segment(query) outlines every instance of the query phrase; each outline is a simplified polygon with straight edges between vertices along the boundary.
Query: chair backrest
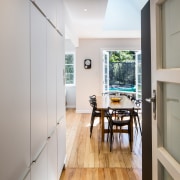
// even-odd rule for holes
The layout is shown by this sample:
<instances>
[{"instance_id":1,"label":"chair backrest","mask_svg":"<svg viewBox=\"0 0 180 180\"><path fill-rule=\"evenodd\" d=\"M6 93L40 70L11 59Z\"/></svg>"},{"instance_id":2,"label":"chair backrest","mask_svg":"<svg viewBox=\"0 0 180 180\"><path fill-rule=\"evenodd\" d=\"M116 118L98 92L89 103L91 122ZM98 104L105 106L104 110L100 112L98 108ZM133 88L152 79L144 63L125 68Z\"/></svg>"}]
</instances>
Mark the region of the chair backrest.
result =
<instances>
[{"instance_id":1,"label":"chair backrest","mask_svg":"<svg viewBox=\"0 0 180 180\"><path fill-rule=\"evenodd\" d=\"M142 101L140 99L136 99L134 95L129 95L128 93L127 97L137 105L135 106L140 106Z\"/></svg>"},{"instance_id":2,"label":"chair backrest","mask_svg":"<svg viewBox=\"0 0 180 180\"><path fill-rule=\"evenodd\" d=\"M97 109L96 95L91 95L93 96L89 96L89 102L91 106L93 109L93 111Z\"/></svg>"},{"instance_id":3,"label":"chair backrest","mask_svg":"<svg viewBox=\"0 0 180 180\"><path fill-rule=\"evenodd\" d=\"M91 107L96 108L97 108L97 104L96 100L90 99L89 102L91 106Z\"/></svg>"},{"instance_id":4,"label":"chair backrest","mask_svg":"<svg viewBox=\"0 0 180 180\"><path fill-rule=\"evenodd\" d=\"M110 126L112 125L112 113L113 115L112 111L113 112L111 108L109 106L106 112L106 117Z\"/></svg>"},{"instance_id":5,"label":"chair backrest","mask_svg":"<svg viewBox=\"0 0 180 180\"><path fill-rule=\"evenodd\" d=\"M113 115L116 115L116 110L113 109L109 107L108 108L106 112L106 116L109 122L111 122L113 119Z\"/></svg>"},{"instance_id":6,"label":"chair backrest","mask_svg":"<svg viewBox=\"0 0 180 180\"><path fill-rule=\"evenodd\" d=\"M88 99L96 101L96 95L92 95L88 97L90 98Z\"/></svg>"},{"instance_id":7,"label":"chair backrest","mask_svg":"<svg viewBox=\"0 0 180 180\"><path fill-rule=\"evenodd\" d=\"M109 121L117 120L118 115L123 115L121 116L129 114L127 115L129 116L133 115L134 109L133 107L131 110L123 109L114 109L113 107L113 109L110 107L109 106L106 112L107 118Z\"/></svg>"},{"instance_id":8,"label":"chair backrest","mask_svg":"<svg viewBox=\"0 0 180 180\"><path fill-rule=\"evenodd\" d=\"M137 99L135 101L136 106L140 106L142 101Z\"/></svg>"}]
</instances>

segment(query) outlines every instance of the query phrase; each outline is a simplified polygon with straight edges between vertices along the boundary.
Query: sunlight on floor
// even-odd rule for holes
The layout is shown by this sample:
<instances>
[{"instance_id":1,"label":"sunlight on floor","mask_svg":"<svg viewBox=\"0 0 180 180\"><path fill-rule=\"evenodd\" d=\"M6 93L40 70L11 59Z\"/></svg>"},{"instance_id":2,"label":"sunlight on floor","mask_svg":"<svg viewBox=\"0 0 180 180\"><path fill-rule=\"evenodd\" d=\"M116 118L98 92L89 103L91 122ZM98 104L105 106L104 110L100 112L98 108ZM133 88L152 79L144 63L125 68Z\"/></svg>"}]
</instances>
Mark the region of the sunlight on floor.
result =
<instances>
[{"instance_id":1,"label":"sunlight on floor","mask_svg":"<svg viewBox=\"0 0 180 180\"><path fill-rule=\"evenodd\" d=\"M99 118L95 118L93 126L97 126L100 122ZM86 126L86 127L90 127L90 123L89 122Z\"/></svg>"}]
</instances>

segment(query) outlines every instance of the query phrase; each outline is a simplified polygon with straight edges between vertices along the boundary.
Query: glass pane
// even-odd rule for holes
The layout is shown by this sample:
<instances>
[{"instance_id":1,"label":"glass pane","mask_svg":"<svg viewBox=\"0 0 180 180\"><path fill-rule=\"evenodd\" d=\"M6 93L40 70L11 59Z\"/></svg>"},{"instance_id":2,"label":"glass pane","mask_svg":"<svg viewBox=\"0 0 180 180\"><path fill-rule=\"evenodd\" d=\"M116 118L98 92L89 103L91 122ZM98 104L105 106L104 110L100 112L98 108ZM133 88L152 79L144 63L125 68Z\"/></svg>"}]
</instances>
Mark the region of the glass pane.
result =
<instances>
[{"instance_id":1,"label":"glass pane","mask_svg":"<svg viewBox=\"0 0 180 180\"><path fill-rule=\"evenodd\" d=\"M180 6L180 1L178 0L166 0L162 5L161 9L162 11L162 31L159 32L162 33L162 45L163 43L162 49L163 53L162 54L163 64L163 68L175 68L180 67L180 53L179 49L180 45L180 23L179 19L180 15L180 11L178 10Z\"/></svg>"},{"instance_id":2,"label":"glass pane","mask_svg":"<svg viewBox=\"0 0 180 180\"><path fill-rule=\"evenodd\" d=\"M178 163L180 163L180 140L180 84L167 83L163 83L163 104L164 126L163 124L164 130L164 137L163 141L164 145L165 148Z\"/></svg>"},{"instance_id":3,"label":"glass pane","mask_svg":"<svg viewBox=\"0 0 180 180\"><path fill-rule=\"evenodd\" d=\"M66 75L66 84L74 84L74 74L69 74L71 73L67 74Z\"/></svg>"},{"instance_id":4,"label":"glass pane","mask_svg":"<svg viewBox=\"0 0 180 180\"><path fill-rule=\"evenodd\" d=\"M105 84L109 83L108 82L107 75L105 75Z\"/></svg>"},{"instance_id":5,"label":"glass pane","mask_svg":"<svg viewBox=\"0 0 180 180\"><path fill-rule=\"evenodd\" d=\"M65 57L65 64L73 64L74 63L73 60L74 59L73 54L66 54Z\"/></svg>"},{"instance_id":6,"label":"glass pane","mask_svg":"<svg viewBox=\"0 0 180 180\"><path fill-rule=\"evenodd\" d=\"M159 171L158 180L173 180L173 178L171 176L160 162L159 163Z\"/></svg>"},{"instance_id":7,"label":"glass pane","mask_svg":"<svg viewBox=\"0 0 180 180\"><path fill-rule=\"evenodd\" d=\"M140 55L139 53L137 58L139 63L141 63L141 53Z\"/></svg>"},{"instance_id":8,"label":"glass pane","mask_svg":"<svg viewBox=\"0 0 180 180\"><path fill-rule=\"evenodd\" d=\"M65 72L68 73L74 73L74 66L72 65L65 65Z\"/></svg>"},{"instance_id":9,"label":"glass pane","mask_svg":"<svg viewBox=\"0 0 180 180\"><path fill-rule=\"evenodd\" d=\"M105 74L109 73L108 72L107 70L108 70L106 66L105 69Z\"/></svg>"},{"instance_id":10,"label":"glass pane","mask_svg":"<svg viewBox=\"0 0 180 180\"><path fill-rule=\"evenodd\" d=\"M105 54L104 63L107 64L107 59L108 61L107 56L107 54L106 56Z\"/></svg>"}]
</instances>

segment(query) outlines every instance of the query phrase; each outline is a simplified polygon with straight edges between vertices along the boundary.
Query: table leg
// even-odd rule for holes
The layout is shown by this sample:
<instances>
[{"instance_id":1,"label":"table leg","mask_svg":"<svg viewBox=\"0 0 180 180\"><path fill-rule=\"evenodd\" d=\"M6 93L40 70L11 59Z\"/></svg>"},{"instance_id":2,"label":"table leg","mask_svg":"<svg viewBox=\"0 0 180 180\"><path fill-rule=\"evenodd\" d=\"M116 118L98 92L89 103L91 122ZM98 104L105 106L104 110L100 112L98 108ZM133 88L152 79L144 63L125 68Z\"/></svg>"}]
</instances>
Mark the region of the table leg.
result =
<instances>
[{"instance_id":1,"label":"table leg","mask_svg":"<svg viewBox=\"0 0 180 180\"><path fill-rule=\"evenodd\" d=\"M133 143L133 122L134 118L133 120L134 117L132 116L132 112L130 118L131 118L130 122L131 130L131 149L132 151Z\"/></svg>"},{"instance_id":2,"label":"table leg","mask_svg":"<svg viewBox=\"0 0 180 180\"><path fill-rule=\"evenodd\" d=\"M101 121L101 134L102 138L101 136L102 142L104 142L104 110L102 108L101 113L101 119L100 117Z\"/></svg>"},{"instance_id":3,"label":"table leg","mask_svg":"<svg viewBox=\"0 0 180 180\"><path fill-rule=\"evenodd\" d=\"M133 117L131 117L131 140L133 143Z\"/></svg>"}]
</instances>

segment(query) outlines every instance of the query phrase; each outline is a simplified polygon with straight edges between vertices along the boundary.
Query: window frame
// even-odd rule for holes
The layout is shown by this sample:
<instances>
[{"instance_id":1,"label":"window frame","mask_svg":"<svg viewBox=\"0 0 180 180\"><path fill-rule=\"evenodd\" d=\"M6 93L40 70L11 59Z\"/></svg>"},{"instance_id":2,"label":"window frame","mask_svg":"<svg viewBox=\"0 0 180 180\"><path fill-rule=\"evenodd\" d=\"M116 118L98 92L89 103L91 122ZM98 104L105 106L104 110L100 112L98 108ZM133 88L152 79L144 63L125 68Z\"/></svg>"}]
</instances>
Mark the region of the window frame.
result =
<instances>
[{"instance_id":1,"label":"window frame","mask_svg":"<svg viewBox=\"0 0 180 180\"><path fill-rule=\"evenodd\" d=\"M72 55L73 57L73 65L72 63L74 70L73 76L74 74L73 78L74 76L73 81L73 83L71 84L66 84L66 73L67 75L66 70L66 65L67 65L69 64L66 64L66 60L65 63L65 86L75 86L76 82L75 84L76 76L76 71L75 64L76 62L75 57L75 53L73 52L67 52L65 53L65 57L66 59L66 55ZM71 64L70 63L70 65L71 65Z\"/></svg>"}]
</instances>

